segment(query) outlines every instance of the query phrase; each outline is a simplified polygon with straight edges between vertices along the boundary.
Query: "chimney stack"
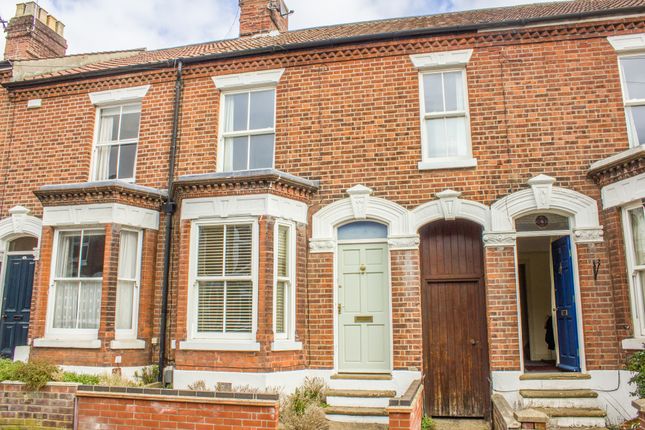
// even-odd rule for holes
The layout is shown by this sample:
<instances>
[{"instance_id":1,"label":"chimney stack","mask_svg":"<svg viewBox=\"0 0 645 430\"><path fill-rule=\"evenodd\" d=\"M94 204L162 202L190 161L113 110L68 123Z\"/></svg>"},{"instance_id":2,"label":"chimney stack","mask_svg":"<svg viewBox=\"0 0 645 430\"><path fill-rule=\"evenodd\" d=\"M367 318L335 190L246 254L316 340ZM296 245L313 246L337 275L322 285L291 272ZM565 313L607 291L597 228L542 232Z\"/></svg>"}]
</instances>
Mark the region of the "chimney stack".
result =
<instances>
[{"instance_id":1,"label":"chimney stack","mask_svg":"<svg viewBox=\"0 0 645 430\"><path fill-rule=\"evenodd\" d=\"M4 60L25 60L64 56L67 48L67 43L63 36L64 24L31 1L17 4L16 13L9 23L6 30L6 41L4 55Z\"/></svg>"},{"instance_id":2,"label":"chimney stack","mask_svg":"<svg viewBox=\"0 0 645 430\"><path fill-rule=\"evenodd\" d=\"M240 36L250 36L265 33L269 33L273 31L284 32L288 31L288 17L291 12L286 6L283 0L239 0L240 10Z\"/></svg>"}]
</instances>

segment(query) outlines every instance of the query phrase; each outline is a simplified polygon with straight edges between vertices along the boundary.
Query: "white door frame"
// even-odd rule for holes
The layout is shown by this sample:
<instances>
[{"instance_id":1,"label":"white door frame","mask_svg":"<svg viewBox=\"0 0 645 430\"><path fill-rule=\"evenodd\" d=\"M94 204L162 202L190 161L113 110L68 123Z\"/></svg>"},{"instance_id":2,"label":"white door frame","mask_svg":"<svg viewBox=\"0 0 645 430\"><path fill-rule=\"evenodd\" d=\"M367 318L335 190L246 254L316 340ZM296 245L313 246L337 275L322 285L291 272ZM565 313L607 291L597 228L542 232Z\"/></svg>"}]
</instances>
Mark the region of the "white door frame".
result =
<instances>
[{"instance_id":1,"label":"white door frame","mask_svg":"<svg viewBox=\"0 0 645 430\"><path fill-rule=\"evenodd\" d=\"M344 245L359 245L373 243L388 245L387 239L383 239L373 240L368 240L336 241L336 245L333 252L333 307L334 357L334 371L342 373L343 371L340 367L340 327L337 308L339 303L338 291L340 271L339 268L339 246ZM389 322L388 326L389 332L389 368L383 372L369 372L372 373L390 373L394 370L393 355L392 303L391 261L391 249L387 246L387 268L388 272L387 277L388 293L388 316Z\"/></svg>"}]
</instances>

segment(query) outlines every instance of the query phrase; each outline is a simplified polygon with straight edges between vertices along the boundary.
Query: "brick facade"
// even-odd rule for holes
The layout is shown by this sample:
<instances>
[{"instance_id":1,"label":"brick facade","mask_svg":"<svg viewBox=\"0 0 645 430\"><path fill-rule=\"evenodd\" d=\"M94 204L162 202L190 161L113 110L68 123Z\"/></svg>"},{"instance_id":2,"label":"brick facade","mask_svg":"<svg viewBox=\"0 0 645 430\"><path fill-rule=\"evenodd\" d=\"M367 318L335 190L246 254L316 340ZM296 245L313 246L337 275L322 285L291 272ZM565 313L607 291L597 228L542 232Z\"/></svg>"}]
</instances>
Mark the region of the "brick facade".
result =
<instances>
[{"instance_id":1,"label":"brick facade","mask_svg":"<svg viewBox=\"0 0 645 430\"><path fill-rule=\"evenodd\" d=\"M73 429L74 415L75 395L77 388L77 384L51 383L38 391L27 390L24 384L17 382L1 382L0 387L0 428L39 429Z\"/></svg>"},{"instance_id":2,"label":"brick facade","mask_svg":"<svg viewBox=\"0 0 645 430\"><path fill-rule=\"evenodd\" d=\"M542 173L556 178L556 186L582 193L600 203L600 188L586 173L590 163L629 148L616 54L606 37L645 31L643 16L544 25L538 30L524 28L373 41L196 63L185 66L179 125L176 195L178 208L173 218L167 349L168 362L182 370L262 373L309 369L335 369L334 253L310 253L311 218L320 209L346 197L346 190L360 183L371 188L375 196L395 203L408 210L436 199L436 194L449 188L462 192L461 198L485 205L525 188L528 179ZM131 196L117 189L50 195L38 189L44 185L88 182L97 113L87 93L150 84L150 89L143 99L135 183L159 189L166 188L172 123L175 70L165 69L41 84L1 92L0 135L2 139L0 218L9 217L9 209L20 204L40 218L44 206L115 202L161 211L162 199ZM297 340L305 344L301 351L270 351L273 338L273 216L259 216L259 259L257 340L261 351L187 351L177 347L187 336L191 221L179 220L184 199L267 193L307 204L309 224L297 225ZM315 191L274 179L188 182L180 176L207 174L216 171L221 93L212 83L215 76L280 68L286 69L276 89L275 169L320 183ZM618 369L621 362L620 339L631 335L629 299L619 214L610 210L598 214L606 232L605 243L576 245L586 368L590 370ZM459 49L474 50L467 68L468 92L473 154L477 168L420 171L421 151L419 76L408 55ZM160 334L163 234L167 217L161 213L158 231L145 231L138 337L147 343L144 350L113 351L108 345L113 338L119 225L104 225L109 248L105 255L99 350L32 348L32 354L68 365L110 367L120 355L123 367L154 364L158 353L154 340ZM486 247L485 256L489 351L491 371L520 371L521 365L515 247L503 245ZM420 262L418 249L390 251L394 370L421 370L423 354L421 329ZM42 232L32 307L31 340L45 335L54 229L45 225ZM27 100L42 98L42 108L27 109ZM594 274L593 261L601 260L599 272ZM109 400L116 409L124 406L116 400Z\"/></svg>"}]
</instances>

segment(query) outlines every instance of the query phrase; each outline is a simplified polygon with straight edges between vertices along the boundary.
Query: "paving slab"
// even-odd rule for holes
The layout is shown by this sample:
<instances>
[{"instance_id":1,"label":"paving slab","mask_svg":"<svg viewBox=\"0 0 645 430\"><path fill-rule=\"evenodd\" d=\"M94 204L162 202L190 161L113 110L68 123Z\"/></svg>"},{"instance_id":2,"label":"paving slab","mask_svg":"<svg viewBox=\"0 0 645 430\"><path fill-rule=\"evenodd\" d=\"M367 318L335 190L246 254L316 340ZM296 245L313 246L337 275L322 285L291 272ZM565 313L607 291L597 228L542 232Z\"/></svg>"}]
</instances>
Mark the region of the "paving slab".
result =
<instances>
[{"instance_id":1,"label":"paving slab","mask_svg":"<svg viewBox=\"0 0 645 430\"><path fill-rule=\"evenodd\" d=\"M435 423L435 430L491 430L490 424L486 421L482 420L458 419L432 419Z\"/></svg>"}]
</instances>

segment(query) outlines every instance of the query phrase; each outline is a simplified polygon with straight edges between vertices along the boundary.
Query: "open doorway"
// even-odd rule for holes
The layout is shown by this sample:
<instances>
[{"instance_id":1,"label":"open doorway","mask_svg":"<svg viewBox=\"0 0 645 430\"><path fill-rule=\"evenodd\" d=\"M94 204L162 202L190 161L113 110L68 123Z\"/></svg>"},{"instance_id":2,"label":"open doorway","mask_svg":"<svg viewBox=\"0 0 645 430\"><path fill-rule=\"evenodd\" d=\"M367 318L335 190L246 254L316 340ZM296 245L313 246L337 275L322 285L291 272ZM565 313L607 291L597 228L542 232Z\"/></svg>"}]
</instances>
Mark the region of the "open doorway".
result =
<instances>
[{"instance_id":1,"label":"open doorway","mask_svg":"<svg viewBox=\"0 0 645 430\"><path fill-rule=\"evenodd\" d=\"M561 371L580 372L580 362L577 313L575 294L575 280L568 217L551 214L534 214L519 219L515 224L518 232L517 247L517 269L520 299L522 339L525 372L552 372Z\"/></svg>"}]
</instances>

